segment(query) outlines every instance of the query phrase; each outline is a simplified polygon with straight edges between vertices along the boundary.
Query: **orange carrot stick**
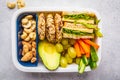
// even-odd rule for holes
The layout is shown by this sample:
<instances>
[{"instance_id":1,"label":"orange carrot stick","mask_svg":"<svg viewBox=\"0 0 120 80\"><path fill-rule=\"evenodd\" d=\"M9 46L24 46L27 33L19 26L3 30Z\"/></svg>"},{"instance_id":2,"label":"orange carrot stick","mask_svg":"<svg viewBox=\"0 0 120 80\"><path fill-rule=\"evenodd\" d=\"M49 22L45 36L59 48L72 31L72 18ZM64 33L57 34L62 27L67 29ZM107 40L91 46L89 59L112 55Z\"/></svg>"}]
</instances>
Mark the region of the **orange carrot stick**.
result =
<instances>
[{"instance_id":1,"label":"orange carrot stick","mask_svg":"<svg viewBox=\"0 0 120 80\"><path fill-rule=\"evenodd\" d=\"M80 51L79 44L77 42L74 44L75 52L76 50L76 55L77 57L81 57L81 52Z\"/></svg>"},{"instance_id":2,"label":"orange carrot stick","mask_svg":"<svg viewBox=\"0 0 120 80\"><path fill-rule=\"evenodd\" d=\"M85 54L85 52L81 46L80 44L79 46L81 53L81 54Z\"/></svg>"},{"instance_id":3,"label":"orange carrot stick","mask_svg":"<svg viewBox=\"0 0 120 80\"><path fill-rule=\"evenodd\" d=\"M83 39L84 42L92 46L97 49L99 48L99 45L94 42L92 42L92 41L87 39Z\"/></svg>"},{"instance_id":4,"label":"orange carrot stick","mask_svg":"<svg viewBox=\"0 0 120 80\"><path fill-rule=\"evenodd\" d=\"M85 54L90 54L90 52L89 45L85 43L80 39L79 42L81 46L85 52Z\"/></svg>"},{"instance_id":5,"label":"orange carrot stick","mask_svg":"<svg viewBox=\"0 0 120 80\"><path fill-rule=\"evenodd\" d=\"M90 45L86 44L87 48L89 52L87 54L86 52L86 57L89 58L90 56Z\"/></svg>"}]
</instances>

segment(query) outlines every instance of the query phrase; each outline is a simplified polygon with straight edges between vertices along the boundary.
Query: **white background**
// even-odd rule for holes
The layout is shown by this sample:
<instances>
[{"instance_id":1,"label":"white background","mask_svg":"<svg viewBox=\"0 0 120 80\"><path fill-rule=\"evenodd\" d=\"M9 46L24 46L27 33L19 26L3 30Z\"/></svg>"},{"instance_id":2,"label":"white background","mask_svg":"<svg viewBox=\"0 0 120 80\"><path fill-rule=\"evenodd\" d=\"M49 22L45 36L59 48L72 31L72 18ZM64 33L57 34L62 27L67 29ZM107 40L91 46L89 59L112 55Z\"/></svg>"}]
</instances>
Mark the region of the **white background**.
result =
<instances>
[{"instance_id":1,"label":"white background","mask_svg":"<svg viewBox=\"0 0 120 80\"><path fill-rule=\"evenodd\" d=\"M102 48L102 59L100 65L96 70L89 72L85 73L81 75L77 73L49 73L45 74L39 73L25 73L20 71L16 69L12 62L11 49L11 20L13 13L18 9L11 10L6 7L6 0L2 0L0 0L0 79L3 80L120 80L120 74L119 76L120 71L119 67L120 63L120 40L119 33L120 35L120 0L25 0L26 4L26 7L59 7L69 7L69 8L73 7L88 8L92 8L98 11L100 14L102 18L103 26L103 31L104 37L102 41L103 41ZM13 0L7 0L8 1L15 1Z\"/></svg>"}]
</instances>

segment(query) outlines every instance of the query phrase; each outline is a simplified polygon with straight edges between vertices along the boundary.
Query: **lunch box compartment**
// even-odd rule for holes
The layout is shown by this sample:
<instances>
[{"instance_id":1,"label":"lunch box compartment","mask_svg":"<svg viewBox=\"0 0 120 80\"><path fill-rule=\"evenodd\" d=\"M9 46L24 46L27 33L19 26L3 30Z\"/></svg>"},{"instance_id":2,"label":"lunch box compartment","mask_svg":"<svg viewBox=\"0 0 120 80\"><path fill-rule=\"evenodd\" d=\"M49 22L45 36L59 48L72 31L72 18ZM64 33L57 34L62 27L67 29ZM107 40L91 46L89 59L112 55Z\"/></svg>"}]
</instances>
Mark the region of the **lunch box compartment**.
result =
<instances>
[{"instance_id":1,"label":"lunch box compartment","mask_svg":"<svg viewBox=\"0 0 120 80\"><path fill-rule=\"evenodd\" d=\"M38 49L37 51L38 45L36 45L36 55L37 61L36 61L33 63L29 62L31 61L25 62L21 61L22 55L22 46L23 48L22 43L22 39L20 37L23 31L23 28L21 23L21 19L28 15L33 15L33 17L36 21L36 44L38 44L38 39L37 34L38 36L37 32L38 34L37 29L37 21L38 21L36 13L23 13L19 15L16 22L16 31L17 37L16 35L17 41L17 46L16 44L17 50L17 58L19 63L24 66L29 67L34 67L38 65L38 58L39 60L38 55L38 51L37 53Z\"/></svg>"}]
</instances>

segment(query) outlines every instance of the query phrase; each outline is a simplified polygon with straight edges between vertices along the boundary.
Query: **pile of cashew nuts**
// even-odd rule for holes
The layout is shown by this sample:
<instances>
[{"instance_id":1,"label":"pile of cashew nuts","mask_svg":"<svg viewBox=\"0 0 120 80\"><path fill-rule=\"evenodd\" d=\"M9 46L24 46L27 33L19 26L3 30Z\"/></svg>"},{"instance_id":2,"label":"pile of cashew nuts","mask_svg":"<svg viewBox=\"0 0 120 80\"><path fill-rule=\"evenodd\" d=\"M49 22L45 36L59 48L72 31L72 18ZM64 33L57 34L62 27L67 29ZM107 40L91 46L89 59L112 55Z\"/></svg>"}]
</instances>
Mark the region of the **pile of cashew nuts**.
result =
<instances>
[{"instance_id":1,"label":"pile of cashew nuts","mask_svg":"<svg viewBox=\"0 0 120 80\"><path fill-rule=\"evenodd\" d=\"M24 17L21 21L22 27L23 27L23 31L21 35L22 43L23 47L22 52L22 54L23 58L22 56L21 61L25 62L30 61L32 62L30 63L34 63L37 59L36 58L36 22L33 17L32 15L28 15Z\"/></svg>"},{"instance_id":2,"label":"pile of cashew nuts","mask_svg":"<svg viewBox=\"0 0 120 80\"><path fill-rule=\"evenodd\" d=\"M25 1L23 0L18 0L15 2L7 2L7 7L10 9L14 9L16 6L16 4L18 9L25 7Z\"/></svg>"}]
</instances>

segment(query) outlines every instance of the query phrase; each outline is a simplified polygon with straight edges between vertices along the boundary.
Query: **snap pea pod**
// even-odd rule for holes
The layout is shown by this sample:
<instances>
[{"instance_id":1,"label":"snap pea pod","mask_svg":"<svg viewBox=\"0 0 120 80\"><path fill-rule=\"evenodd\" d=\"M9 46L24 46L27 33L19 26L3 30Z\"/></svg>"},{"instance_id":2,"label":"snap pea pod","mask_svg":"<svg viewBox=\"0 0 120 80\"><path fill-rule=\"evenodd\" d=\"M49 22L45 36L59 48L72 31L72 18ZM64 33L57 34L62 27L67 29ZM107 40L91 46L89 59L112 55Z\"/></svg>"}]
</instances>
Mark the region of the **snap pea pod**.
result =
<instances>
[{"instance_id":1,"label":"snap pea pod","mask_svg":"<svg viewBox=\"0 0 120 80\"><path fill-rule=\"evenodd\" d=\"M88 58L88 65L90 65L91 59L92 58Z\"/></svg>"},{"instance_id":2,"label":"snap pea pod","mask_svg":"<svg viewBox=\"0 0 120 80\"><path fill-rule=\"evenodd\" d=\"M91 55L91 60L97 62L98 61L98 57L96 51L92 45L90 48L91 53L90 51Z\"/></svg>"},{"instance_id":3,"label":"snap pea pod","mask_svg":"<svg viewBox=\"0 0 120 80\"><path fill-rule=\"evenodd\" d=\"M88 65L88 60L86 56L84 54L82 58L84 60L82 61L86 64L84 65Z\"/></svg>"},{"instance_id":4,"label":"snap pea pod","mask_svg":"<svg viewBox=\"0 0 120 80\"><path fill-rule=\"evenodd\" d=\"M97 62L91 61L89 65L90 65L90 67L92 70L97 68Z\"/></svg>"},{"instance_id":5,"label":"snap pea pod","mask_svg":"<svg viewBox=\"0 0 120 80\"><path fill-rule=\"evenodd\" d=\"M100 28L97 29L99 30L95 30L95 35L98 37L103 37L103 35L100 31Z\"/></svg>"},{"instance_id":6,"label":"snap pea pod","mask_svg":"<svg viewBox=\"0 0 120 80\"><path fill-rule=\"evenodd\" d=\"M101 21L97 19L93 20L95 21L95 24L99 25L97 24Z\"/></svg>"},{"instance_id":7,"label":"snap pea pod","mask_svg":"<svg viewBox=\"0 0 120 80\"><path fill-rule=\"evenodd\" d=\"M81 58L80 63L78 67L78 72L82 74L84 71L86 66L84 62L83 63L83 58L82 60Z\"/></svg>"},{"instance_id":8,"label":"snap pea pod","mask_svg":"<svg viewBox=\"0 0 120 80\"><path fill-rule=\"evenodd\" d=\"M86 66L83 60L83 57L80 61L79 65L78 66L78 71L81 75L84 71Z\"/></svg>"},{"instance_id":9,"label":"snap pea pod","mask_svg":"<svg viewBox=\"0 0 120 80\"><path fill-rule=\"evenodd\" d=\"M85 23L81 22L83 23L79 23L81 24L88 28L92 28L93 29L98 30L98 27L95 25Z\"/></svg>"}]
</instances>

